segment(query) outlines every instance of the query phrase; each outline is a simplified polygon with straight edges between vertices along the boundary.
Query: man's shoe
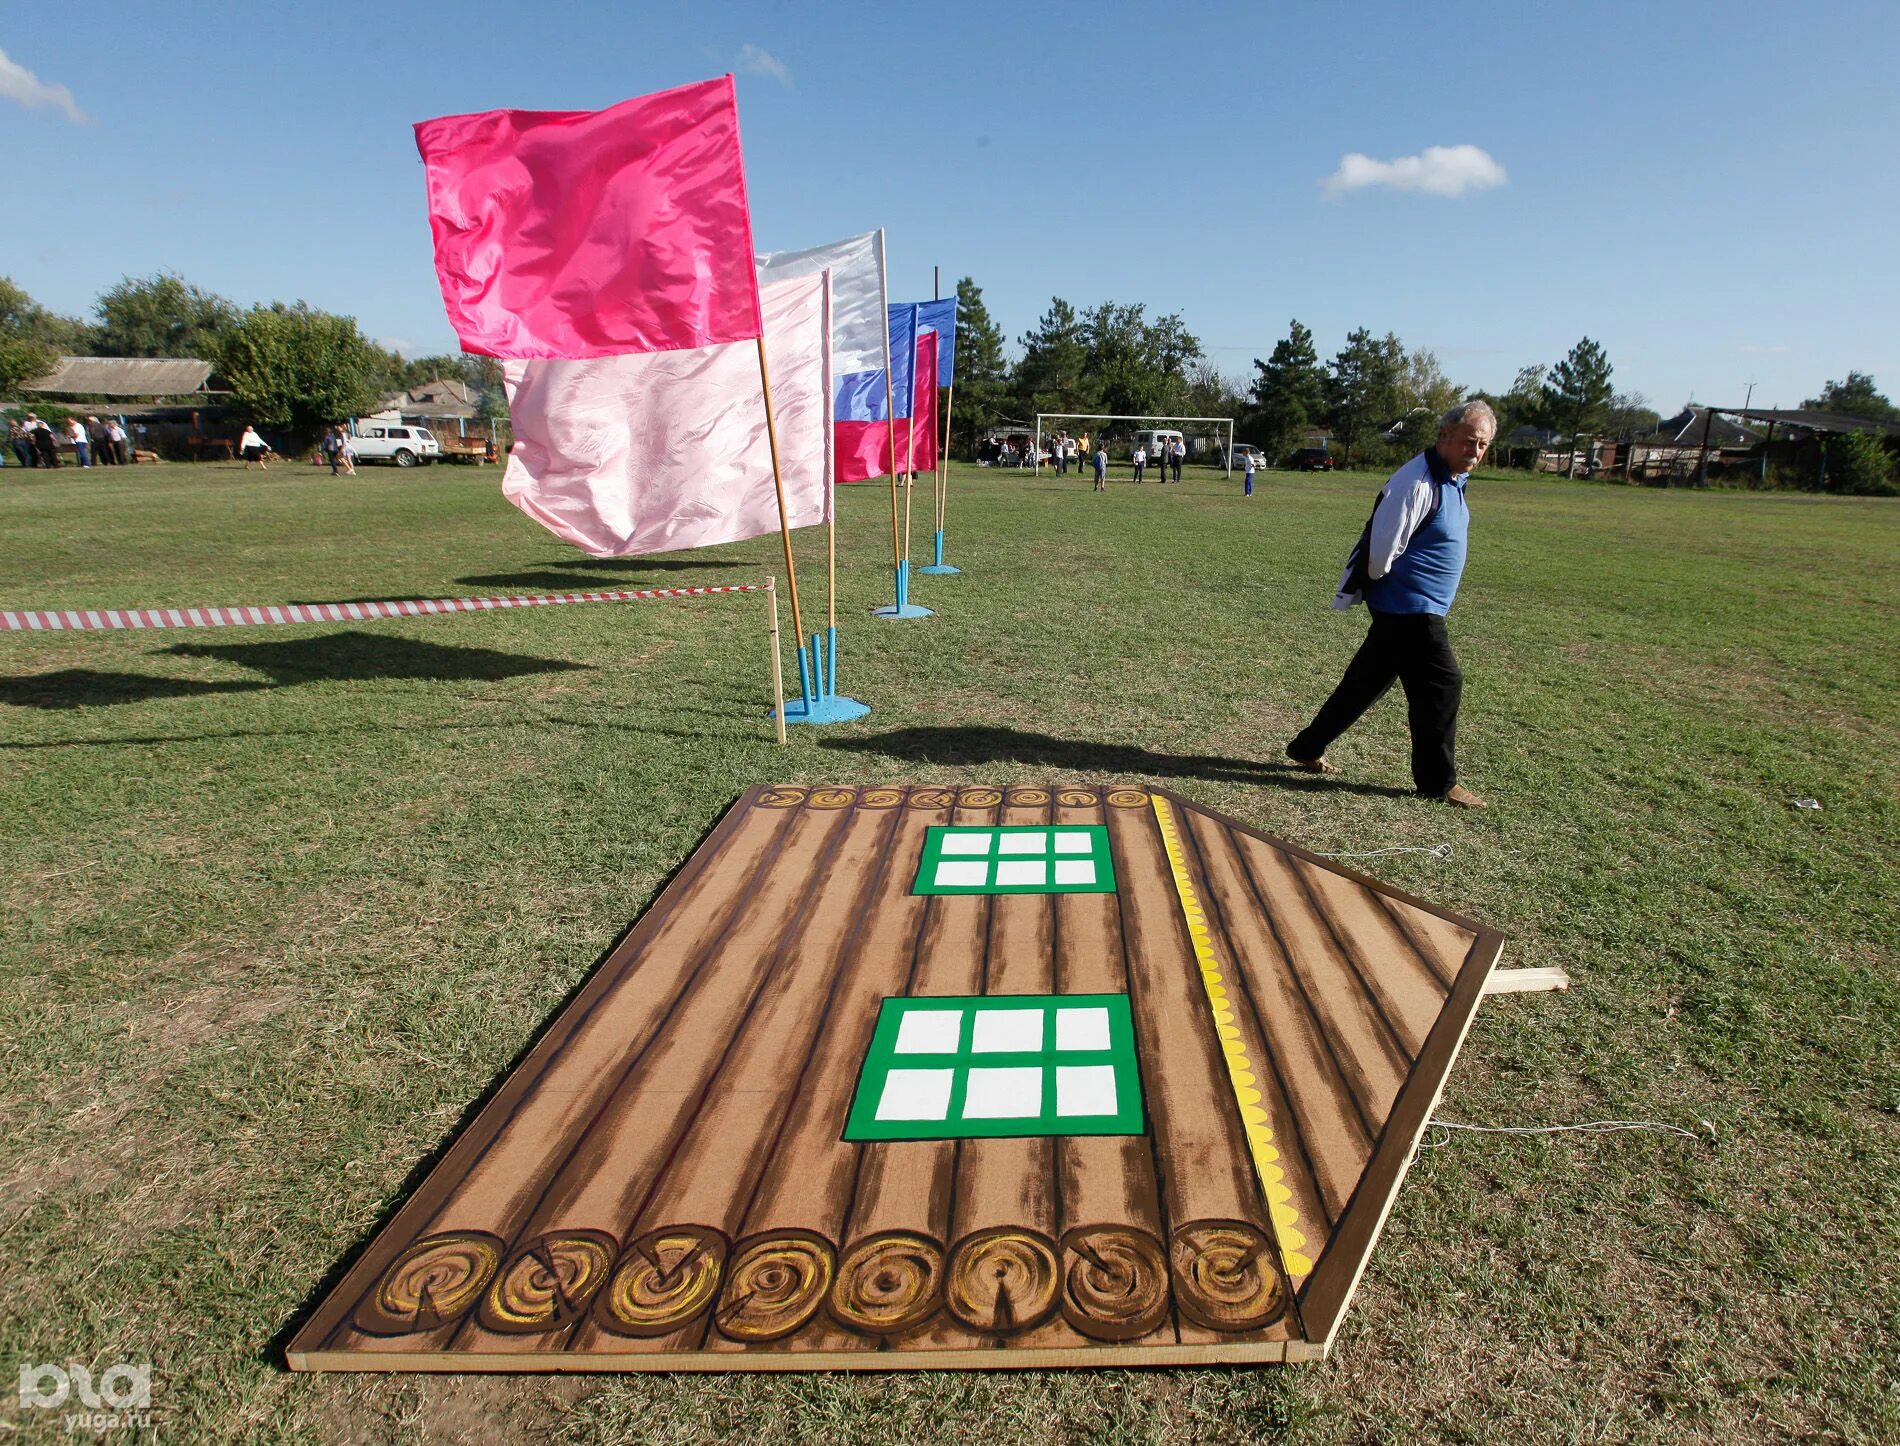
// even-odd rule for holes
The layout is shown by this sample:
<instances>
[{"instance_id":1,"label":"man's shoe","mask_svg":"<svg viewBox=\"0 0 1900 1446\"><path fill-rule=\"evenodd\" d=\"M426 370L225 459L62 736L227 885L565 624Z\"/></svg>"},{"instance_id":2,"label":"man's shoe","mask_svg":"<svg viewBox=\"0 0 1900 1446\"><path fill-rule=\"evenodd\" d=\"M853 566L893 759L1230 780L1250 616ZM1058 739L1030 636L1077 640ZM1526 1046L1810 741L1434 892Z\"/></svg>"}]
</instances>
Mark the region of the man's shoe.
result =
<instances>
[{"instance_id":1,"label":"man's shoe","mask_svg":"<svg viewBox=\"0 0 1900 1446\"><path fill-rule=\"evenodd\" d=\"M1287 751L1287 756L1298 769L1315 774L1336 774L1341 771L1338 766L1331 764L1323 755L1314 759L1303 759L1293 754L1290 744Z\"/></svg>"},{"instance_id":2,"label":"man's shoe","mask_svg":"<svg viewBox=\"0 0 1900 1446\"><path fill-rule=\"evenodd\" d=\"M1484 799L1460 786L1454 785L1441 796L1443 801L1454 807L1483 810L1489 805Z\"/></svg>"}]
</instances>

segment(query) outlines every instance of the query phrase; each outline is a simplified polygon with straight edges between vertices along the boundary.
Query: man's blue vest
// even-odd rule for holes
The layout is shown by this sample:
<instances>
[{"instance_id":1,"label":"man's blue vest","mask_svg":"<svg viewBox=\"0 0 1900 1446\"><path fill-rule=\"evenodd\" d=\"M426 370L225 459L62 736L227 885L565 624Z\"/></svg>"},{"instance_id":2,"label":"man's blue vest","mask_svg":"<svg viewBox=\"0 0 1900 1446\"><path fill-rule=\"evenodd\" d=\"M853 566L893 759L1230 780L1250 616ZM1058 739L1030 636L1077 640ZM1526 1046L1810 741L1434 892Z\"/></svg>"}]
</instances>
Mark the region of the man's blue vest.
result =
<instances>
[{"instance_id":1,"label":"man's blue vest","mask_svg":"<svg viewBox=\"0 0 1900 1446\"><path fill-rule=\"evenodd\" d=\"M1424 523L1416 530L1386 576L1368 585L1365 604L1375 612L1406 615L1447 614L1456 595L1466 558L1469 515L1465 492L1466 476L1452 477L1434 449L1428 449L1425 456L1438 502Z\"/></svg>"}]
</instances>

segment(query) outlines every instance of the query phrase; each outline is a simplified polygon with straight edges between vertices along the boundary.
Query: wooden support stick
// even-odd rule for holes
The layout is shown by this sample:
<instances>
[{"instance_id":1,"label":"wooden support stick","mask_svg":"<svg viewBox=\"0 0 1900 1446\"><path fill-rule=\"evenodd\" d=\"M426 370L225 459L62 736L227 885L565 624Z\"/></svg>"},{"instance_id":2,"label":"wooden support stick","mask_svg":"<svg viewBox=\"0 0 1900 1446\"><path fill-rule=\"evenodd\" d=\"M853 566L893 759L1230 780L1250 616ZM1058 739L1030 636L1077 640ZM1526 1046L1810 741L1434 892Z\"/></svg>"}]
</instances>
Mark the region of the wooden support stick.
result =
<instances>
[{"instance_id":1,"label":"wooden support stick","mask_svg":"<svg viewBox=\"0 0 1900 1446\"><path fill-rule=\"evenodd\" d=\"M772 404L772 397L764 336L760 334L757 344L775 492L780 520L780 527L787 572L794 633L801 641L804 636L781 465Z\"/></svg>"},{"instance_id":2,"label":"wooden support stick","mask_svg":"<svg viewBox=\"0 0 1900 1446\"><path fill-rule=\"evenodd\" d=\"M914 474L915 415L908 419L906 471L904 493L903 558L908 561L911 524L911 504Z\"/></svg>"},{"instance_id":3,"label":"wooden support stick","mask_svg":"<svg viewBox=\"0 0 1900 1446\"><path fill-rule=\"evenodd\" d=\"M775 578L769 576L766 583L769 605L769 630L775 706L774 713L776 740L781 746L787 743L787 735L784 708L783 676L778 607Z\"/></svg>"},{"instance_id":4,"label":"wooden support stick","mask_svg":"<svg viewBox=\"0 0 1900 1446\"><path fill-rule=\"evenodd\" d=\"M938 488L935 531L942 532L947 512L947 481L948 445L951 433L951 417L954 401L954 383L947 388L944 416L943 439L939 447Z\"/></svg>"},{"instance_id":5,"label":"wooden support stick","mask_svg":"<svg viewBox=\"0 0 1900 1446\"><path fill-rule=\"evenodd\" d=\"M893 567L901 565L903 557L899 531L897 480L898 475L895 436L894 394L891 370L891 361L888 343L888 321L887 317L886 376L887 402L887 422L891 483L891 517L893 537Z\"/></svg>"},{"instance_id":6,"label":"wooden support stick","mask_svg":"<svg viewBox=\"0 0 1900 1446\"><path fill-rule=\"evenodd\" d=\"M1568 974L1561 967L1528 967L1511 969L1494 970L1486 981L1482 992L1486 995L1567 990L1570 983Z\"/></svg>"}]
</instances>

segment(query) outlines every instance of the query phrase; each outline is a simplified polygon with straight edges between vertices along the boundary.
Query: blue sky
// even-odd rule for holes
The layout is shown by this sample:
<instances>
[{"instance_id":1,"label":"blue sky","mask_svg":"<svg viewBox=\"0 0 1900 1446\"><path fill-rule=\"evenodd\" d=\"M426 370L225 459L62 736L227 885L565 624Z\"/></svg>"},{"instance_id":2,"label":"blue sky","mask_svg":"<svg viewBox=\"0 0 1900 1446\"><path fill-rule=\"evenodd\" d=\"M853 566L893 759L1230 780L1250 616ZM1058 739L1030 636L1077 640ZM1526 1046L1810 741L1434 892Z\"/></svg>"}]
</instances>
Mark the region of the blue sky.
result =
<instances>
[{"instance_id":1,"label":"blue sky","mask_svg":"<svg viewBox=\"0 0 1900 1446\"><path fill-rule=\"evenodd\" d=\"M168 269L241 302L297 298L357 317L366 332L410 353L453 349L433 275L412 121L491 107L588 108L727 71L737 71L756 239L765 250L888 227L895 299L930 295L932 267L974 276L1012 342L1057 294L1083 305L1112 298L1180 312L1223 371L1242 379L1298 316L1328 356L1358 324L1434 349L1455 381L1501 389L1522 364L1555 361L1584 333L1606 345L1618 383L1668 412L1686 399L1791 406L1853 368L1900 395L1900 169L1893 148L1900 131L1900 4L1886 3L1493 5L1097 4L487 4L93 4L77 32L57 5L0 7L0 139L13 181L0 236L0 270L54 309L81 315L118 278ZM1408 175L1493 183L1452 196L1388 184ZM1326 179L1350 172L1369 184L1329 191ZM1426 164L1429 148L1475 147Z\"/></svg>"}]
</instances>

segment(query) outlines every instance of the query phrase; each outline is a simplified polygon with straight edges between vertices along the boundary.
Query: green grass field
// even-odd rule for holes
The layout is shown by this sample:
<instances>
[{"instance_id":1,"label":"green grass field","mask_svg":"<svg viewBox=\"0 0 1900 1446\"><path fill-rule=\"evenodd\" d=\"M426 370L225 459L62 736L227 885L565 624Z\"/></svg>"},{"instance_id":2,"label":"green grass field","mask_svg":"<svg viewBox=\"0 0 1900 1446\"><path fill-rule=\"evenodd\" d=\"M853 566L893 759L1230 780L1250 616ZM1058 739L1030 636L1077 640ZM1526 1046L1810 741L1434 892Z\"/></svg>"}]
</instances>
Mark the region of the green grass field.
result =
<instances>
[{"instance_id":1,"label":"green grass field","mask_svg":"<svg viewBox=\"0 0 1900 1446\"><path fill-rule=\"evenodd\" d=\"M1364 625L1325 606L1377 479L1268 473L1251 503L1212 473L1143 489L957 470L948 548L963 577L914 583L934 620L877 624L864 612L889 597L887 491L871 485L841 498L842 688L876 705L864 722L771 742L763 606L751 597L306 627L134 634L0 635L0 1110L0 1382L22 1362L151 1362L162 1439L617 1442L1896 1441L1900 1429L1900 987L1895 983L1900 502L1634 490L1518 478L1475 479L1472 563L1451 626L1468 675L1460 771L1495 807L1464 814L1409 796L1402 707L1390 699L1333 750L1339 780L1290 773L1280 748L1335 682ZM1290 1369L860 1377L464 1378L287 1375L280 1345L323 1289L742 787L762 780L1014 780L1145 777L1325 853L1450 844L1450 861L1404 852L1364 860L1366 870L1507 931L1506 965L1562 965L1575 988L1484 1005L1439 1113L1498 1126L1633 1118L1715 1126L1715 1144L1665 1135L1455 1136L1411 1172L1330 1363ZM172 467L0 474L0 608L251 603L744 581L781 569L775 537L686 556L599 563L569 552L503 503L494 472ZM55 1413L17 1409L4 1388L0 1431L69 1440ZM808 626L822 617L821 534L800 535ZM917 499L917 552L927 552L929 494Z\"/></svg>"}]
</instances>

